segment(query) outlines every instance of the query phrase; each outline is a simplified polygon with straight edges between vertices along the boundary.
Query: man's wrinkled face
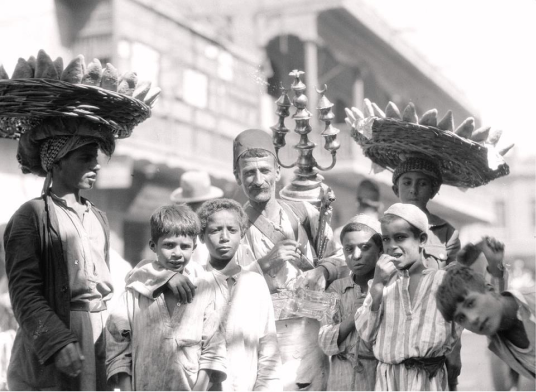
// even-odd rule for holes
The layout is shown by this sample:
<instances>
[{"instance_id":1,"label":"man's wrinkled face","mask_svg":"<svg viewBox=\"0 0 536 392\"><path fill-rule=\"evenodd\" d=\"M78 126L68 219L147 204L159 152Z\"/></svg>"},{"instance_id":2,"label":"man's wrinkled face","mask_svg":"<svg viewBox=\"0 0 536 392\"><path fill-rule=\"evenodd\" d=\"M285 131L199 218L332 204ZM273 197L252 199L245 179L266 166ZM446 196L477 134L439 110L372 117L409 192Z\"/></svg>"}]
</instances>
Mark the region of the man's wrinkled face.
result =
<instances>
[{"instance_id":1,"label":"man's wrinkled face","mask_svg":"<svg viewBox=\"0 0 536 392\"><path fill-rule=\"evenodd\" d=\"M238 162L238 166L236 174L236 178L238 185L240 185L244 193L251 202L260 203L265 203L275 196L276 183L280 178L280 172L279 167L275 162L275 157L271 156L263 157L240 158Z\"/></svg>"},{"instance_id":2,"label":"man's wrinkled face","mask_svg":"<svg viewBox=\"0 0 536 392\"><path fill-rule=\"evenodd\" d=\"M100 165L98 161L98 144L87 144L73 151L68 154L56 164L53 176L55 182L60 182L65 187L71 190L86 190L92 188L96 181L98 172L100 169Z\"/></svg>"},{"instance_id":3,"label":"man's wrinkled face","mask_svg":"<svg viewBox=\"0 0 536 392\"><path fill-rule=\"evenodd\" d=\"M502 312L501 304L498 298L492 291L480 292L473 290L469 290L463 301L457 304L453 319L457 323L466 329L477 334L490 336L494 334L498 331L501 322Z\"/></svg>"}]
</instances>

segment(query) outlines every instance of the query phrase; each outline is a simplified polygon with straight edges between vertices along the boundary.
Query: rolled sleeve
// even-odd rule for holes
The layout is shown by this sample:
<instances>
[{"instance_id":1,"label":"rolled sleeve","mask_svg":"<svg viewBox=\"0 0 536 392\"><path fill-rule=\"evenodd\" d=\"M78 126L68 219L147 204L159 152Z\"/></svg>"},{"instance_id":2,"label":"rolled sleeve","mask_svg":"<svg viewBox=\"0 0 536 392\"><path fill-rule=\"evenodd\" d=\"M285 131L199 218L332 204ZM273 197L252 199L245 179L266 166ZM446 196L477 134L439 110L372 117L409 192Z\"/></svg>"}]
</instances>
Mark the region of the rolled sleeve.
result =
<instances>
[{"instance_id":1,"label":"rolled sleeve","mask_svg":"<svg viewBox=\"0 0 536 392\"><path fill-rule=\"evenodd\" d=\"M108 380L118 373L126 373L132 376L132 345L131 338L132 328L130 322L134 316L131 313L129 316L134 294L129 290L123 293L117 305L110 314L106 324L106 372Z\"/></svg>"},{"instance_id":2,"label":"rolled sleeve","mask_svg":"<svg viewBox=\"0 0 536 392\"><path fill-rule=\"evenodd\" d=\"M330 356L335 355L341 353L341 349L337 343L339 332L340 324L329 324L321 327L318 338L318 342L320 347L325 354Z\"/></svg>"},{"instance_id":3,"label":"rolled sleeve","mask_svg":"<svg viewBox=\"0 0 536 392\"><path fill-rule=\"evenodd\" d=\"M158 269L153 261L149 260L144 260L137 264L130 272L125 279L127 288L131 288L148 298L152 298L153 299L159 296L163 291L168 282L177 272L165 269Z\"/></svg>"},{"instance_id":4,"label":"rolled sleeve","mask_svg":"<svg viewBox=\"0 0 536 392\"><path fill-rule=\"evenodd\" d=\"M357 310L354 318L357 332L363 342L371 346L373 345L378 333L378 331L383 313L384 305L383 300L377 311L373 311L369 308L372 304L372 299L369 292L362 307Z\"/></svg>"}]
</instances>

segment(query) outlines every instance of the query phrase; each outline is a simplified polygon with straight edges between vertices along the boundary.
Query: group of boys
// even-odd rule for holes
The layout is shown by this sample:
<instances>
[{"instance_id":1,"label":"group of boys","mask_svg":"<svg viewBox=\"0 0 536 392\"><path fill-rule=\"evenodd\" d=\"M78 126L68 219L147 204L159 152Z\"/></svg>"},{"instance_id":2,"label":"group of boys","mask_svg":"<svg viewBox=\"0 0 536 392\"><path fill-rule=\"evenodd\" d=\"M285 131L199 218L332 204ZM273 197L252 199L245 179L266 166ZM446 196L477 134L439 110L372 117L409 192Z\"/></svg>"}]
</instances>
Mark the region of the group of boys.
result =
<instances>
[{"instance_id":1,"label":"group of boys","mask_svg":"<svg viewBox=\"0 0 536 392\"><path fill-rule=\"evenodd\" d=\"M442 219L429 213L425 205L440 190L441 174L433 162L420 159L408 160L393 173L393 188L401 202L390 206L379 221L366 215L355 216L341 230L342 249L334 242L329 227L326 257L306 266L315 256L309 239L316 237L318 211L305 203L287 203L275 200L275 184L280 175L270 136L259 130L248 130L236 137L234 145L235 178L250 201L243 208L233 200L219 199L204 202L195 213L185 205L162 206L152 215L150 247L156 259L142 261L127 278L125 294L107 318L106 300L113 292L106 275L107 224L103 215L78 193L93 186L97 171L96 150L106 144L83 139L65 147L62 141L43 152L44 166L54 173L52 185L43 198L22 206L5 230L7 269L14 310L23 332L18 333L9 375L10 389L104 389L103 380L122 390L284 390L447 390L459 374L459 341L462 328L490 336L490 349L523 375L534 378L534 296L508 291L500 294L488 288L483 278L466 265L449 265L460 249L457 231ZM272 301L279 291L300 288L334 291L341 298L335 316L322 325L308 318L276 319ZM501 280L503 246L491 238L474 246L487 256L490 274ZM206 247L210 256L205 267L190 261L199 239ZM54 280L51 271L57 267L52 260L61 254L67 268ZM43 241L51 243L48 253L42 254Z\"/></svg>"}]
</instances>

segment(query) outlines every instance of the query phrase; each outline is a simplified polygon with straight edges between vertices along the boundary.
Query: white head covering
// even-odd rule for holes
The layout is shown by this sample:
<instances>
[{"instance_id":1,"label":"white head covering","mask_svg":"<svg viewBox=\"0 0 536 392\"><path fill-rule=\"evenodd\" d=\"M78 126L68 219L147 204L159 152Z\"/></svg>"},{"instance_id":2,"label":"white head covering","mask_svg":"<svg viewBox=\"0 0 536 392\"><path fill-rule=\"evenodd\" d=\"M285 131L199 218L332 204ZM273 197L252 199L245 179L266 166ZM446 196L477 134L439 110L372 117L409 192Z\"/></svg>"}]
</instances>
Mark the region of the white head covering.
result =
<instances>
[{"instance_id":1,"label":"white head covering","mask_svg":"<svg viewBox=\"0 0 536 392\"><path fill-rule=\"evenodd\" d=\"M381 234L381 227L380 222L376 219L368 215L364 214L358 214L350 219L346 224L347 225L353 223L361 224L366 226L373 230L375 232L379 234Z\"/></svg>"},{"instance_id":2,"label":"white head covering","mask_svg":"<svg viewBox=\"0 0 536 392\"><path fill-rule=\"evenodd\" d=\"M419 208L411 204L395 203L385 211L384 215L390 214L395 215L405 220L412 225L416 227L423 232L427 234L428 228L428 220L426 214Z\"/></svg>"}]
</instances>

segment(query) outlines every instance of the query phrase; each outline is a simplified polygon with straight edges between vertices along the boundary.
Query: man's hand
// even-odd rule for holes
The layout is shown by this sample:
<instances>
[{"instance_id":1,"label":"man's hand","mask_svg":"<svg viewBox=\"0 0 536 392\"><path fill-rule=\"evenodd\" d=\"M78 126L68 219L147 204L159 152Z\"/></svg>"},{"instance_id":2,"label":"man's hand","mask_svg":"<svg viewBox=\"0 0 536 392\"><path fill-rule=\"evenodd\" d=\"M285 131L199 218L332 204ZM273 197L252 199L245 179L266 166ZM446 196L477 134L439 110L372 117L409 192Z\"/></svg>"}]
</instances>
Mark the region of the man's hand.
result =
<instances>
[{"instance_id":1,"label":"man's hand","mask_svg":"<svg viewBox=\"0 0 536 392\"><path fill-rule=\"evenodd\" d=\"M376 284L387 285L392 275L396 272L396 268L392 261L393 257L386 254L382 254L377 263L375 269L373 281L373 285Z\"/></svg>"},{"instance_id":2,"label":"man's hand","mask_svg":"<svg viewBox=\"0 0 536 392\"><path fill-rule=\"evenodd\" d=\"M286 261L297 261L301 256L301 252L299 248L300 244L296 241L288 239L278 242L263 258L258 259L258 263L263 273L273 276L281 269Z\"/></svg>"},{"instance_id":3,"label":"man's hand","mask_svg":"<svg viewBox=\"0 0 536 392\"><path fill-rule=\"evenodd\" d=\"M358 109L354 107L352 107L352 109L345 108L345 110L347 117L345 118L345 122L353 129L357 129L358 125L358 122L364 119L364 116L362 112Z\"/></svg>"},{"instance_id":4,"label":"man's hand","mask_svg":"<svg viewBox=\"0 0 536 392\"><path fill-rule=\"evenodd\" d=\"M191 303L195 293L196 286L191 282L189 278L180 273L176 273L168 282L167 285L171 290L180 303L184 304L187 303Z\"/></svg>"},{"instance_id":5,"label":"man's hand","mask_svg":"<svg viewBox=\"0 0 536 392\"><path fill-rule=\"evenodd\" d=\"M502 263L504 258L504 244L492 237L484 237L482 243L482 251L485 256L487 260L488 264L489 273L495 277L503 277L504 268Z\"/></svg>"},{"instance_id":6,"label":"man's hand","mask_svg":"<svg viewBox=\"0 0 536 392\"><path fill-rule=\"evenodd\" d=\"M67 375L71 377L76 377L80 374L82 367L82 363L85 359L82 353L78 342L68 344L59 351L55 356L55 365L58 370Z\"/></svg>"},{"instance_id":7,"label":"man's hand","mask_svg":"<svg viewBox=\"0 0 536 392\"><path fill-rule=\"evenodd\" d=\"M295 289L299 288L303 288L316 291L324 291L326 287L326 284L328 272L326 268L320 266L311 270L307 271L296 279Z\"/></svg>"}]
</instances>

